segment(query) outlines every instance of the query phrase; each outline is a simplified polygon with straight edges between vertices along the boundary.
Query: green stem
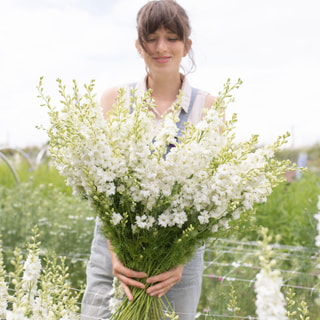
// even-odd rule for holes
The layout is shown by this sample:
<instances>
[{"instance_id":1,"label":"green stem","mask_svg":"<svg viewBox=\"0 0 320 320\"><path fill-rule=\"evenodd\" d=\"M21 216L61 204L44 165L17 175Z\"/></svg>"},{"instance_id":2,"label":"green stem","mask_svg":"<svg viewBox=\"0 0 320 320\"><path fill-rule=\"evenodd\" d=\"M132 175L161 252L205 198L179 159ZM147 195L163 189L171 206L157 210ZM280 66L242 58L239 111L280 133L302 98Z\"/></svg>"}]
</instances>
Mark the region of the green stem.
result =
<instances>
[{"instance_id":1,"label":"green stem","mask_svg":"<svg viewBox=\"0 0 320 320\"><path fill-rule=\"evenodd\" d=\"M132 292L135 298L133 302L129 302L127 296L124 300L121 306L116 313L112 315L111 320L147 320L151 319L156 320L165 320L166 318L165 312L172 313L174 311L165 295L163 299L149 296L146 291L138 288L133 288Z\"/></svg>"}]
</instances>

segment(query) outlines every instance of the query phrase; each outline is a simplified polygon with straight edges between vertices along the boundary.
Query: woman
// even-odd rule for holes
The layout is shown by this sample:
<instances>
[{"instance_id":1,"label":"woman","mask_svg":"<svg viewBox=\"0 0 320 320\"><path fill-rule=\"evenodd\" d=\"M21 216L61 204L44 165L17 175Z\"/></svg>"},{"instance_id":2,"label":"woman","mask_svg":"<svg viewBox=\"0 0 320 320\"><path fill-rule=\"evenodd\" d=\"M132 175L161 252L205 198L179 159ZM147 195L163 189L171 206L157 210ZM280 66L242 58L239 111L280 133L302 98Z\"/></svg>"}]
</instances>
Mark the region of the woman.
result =
<instances>
[{"instance_id":1,"label":"woman","mask_svg":"<svg viewBox=\"0 0 320 320\"><path fill-rule=\"evenodd\" d=\"M136 47L139 53L144 60L147 70L147 75L143 80L133 85L126 85L127 98L130 98L130 88L133 86L136 90L135 94L139 97L150 88L157 108L153 109L156 123L161 122L161 115L166 112L170 112L171 107L176 100L180 89L182 93L182 109L180 113L179 130L183 129L185 120L195 124L201 120L204 108L210 108L214 102L214 97L203 91L191 88L185 76L179 72L182 59L190 54L192 43L190 36L191 31L188 17L184 9L173 0L161 0L159 1L151 1L141 8L137 17L138 40L136 42ZM137 272L124 267L113 252L106 239L99 232L101 223L97 221L90 259L87 269L87 285L82 304L82 320L95 319L107 319L110 315L108 310L109 298L108 292L112 289L113 276L118 277L125 292L130 301L134 299L130 290L130 285L144 289L144 285L135 279L147 278L146 274L142 272ZM185 266L181 265L164 273L148 278L147 283L154 284L146 290L148 294L161 298L165 293L173 308L179 316L179 320L190 320L195 318L198 303L200 296L203 265L203 248L199 248L192 259ZM112 88L105 91L101 99L101 105L105 115L112 110L113 106L117 99L118 88Z\"/></svg>"}]
</instances>

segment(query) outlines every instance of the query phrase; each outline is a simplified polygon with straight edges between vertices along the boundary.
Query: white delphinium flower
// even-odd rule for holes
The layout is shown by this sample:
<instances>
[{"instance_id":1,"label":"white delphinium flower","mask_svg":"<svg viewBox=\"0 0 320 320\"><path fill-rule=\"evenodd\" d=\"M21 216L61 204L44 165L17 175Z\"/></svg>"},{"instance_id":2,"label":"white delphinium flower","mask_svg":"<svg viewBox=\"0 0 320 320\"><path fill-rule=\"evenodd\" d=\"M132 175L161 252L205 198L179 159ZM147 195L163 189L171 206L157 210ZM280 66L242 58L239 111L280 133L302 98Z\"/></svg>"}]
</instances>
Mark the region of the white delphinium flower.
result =
<instances>
[{"instance_id":1,"label":"white delphinium flower","mask_svg":"<svg viewBox=\"0 0 320 320\"><path fill-rule=\"evenodd\" d=\"M117 225L121 222L122 218L121 214L114 212L112 214L112 223L113 225Z\"/></svg>"},{"instance_id":2,"label":"white delphinium flower","mask_svg":"<svg viewBox=\"0 0 320 320\"><path fill-rule=\"evenodd\" d=\"M32 253L30 254L29 254L24 264L24 268L23 279L24 281L23 286L24 290L29 291L33 291L36 287L37 282L39 278L41 270L41 262L38 256L32 254Z\"/></svg>"},{"instance_id":3,"label":"white delphinium flower","mask_svg":"<svg viewBox=\"0 0 320 320\"><path fill-rule=\"evenodd\" d=\"M7 307L8 303L7 304L8 292L8 286L5 280L5 276L6 274L3 261L2 248L2 242L0 238L0 319L3 318L5 318L6 314Z\"/></svg>"},{"instance_id":4,"label":"white delphinium flower","mask_svg":"<svg viewBox=\"0 0 320 320\"><path fill-rule=\"evenodd\" d=\"M278 270L270 270L262 269L256 277L257 277L255 284L255 291L257 295L256 304L257 309L256 310L259 320L287 320L285 305L285 299L281 291L281 287L283 283L282 279Z\"/></svg>"},{"instance_id":5,"label":"white delphinium flower","mask_svg":"<svg viewBox=\"0 0 320 320\"><path fill-rule=\"evenodd\" d=\"M209 222L210 214L209 216L208 211L203 211L203 213L202 211L198 217L198 221L199 219L200 224L205 224Z\"/></svg>"},{"instance_id":6,"label":"white delphinium flower","mask_svg":"<svg viewBox=\"0 0 320 320\"><path fill-rule=\"evenodd\" d=\"M145 229L149 230L153 225L155 221L155 218L151 216L141 215L143 216L137 216L136 219L136 224L139 228L144 229Z\"/></svg>"},{"instance_id":7,"label":"white delphinium flower","mask_svg":"<svg viewBox=\"0 0 320 320\"><path fill-rule=\"evenodd\" d=\"M47 319L48 311L48 304L42 299L42 295L40 291L39 297L37 297L34 299L33 308L33 315L35 319Z\"/></svg>"},{"instance_id":8,"label":"white delphinium flower","mask_svg":"<svg viewBox=\"0 0 320 320\"><path fill-rule=\"evenodd\" d=\"M141 215L143 216L137 216L136 219L136 224L139 228L144 229L146 228L146 224L147 216L145 215Z\"/></svg>"},{"instance_id":9,"label":"white delphinium flower","mask_svg":"<svg viewBox=\"0 0 320 320\"><path fill-rule=\"evenodd\" d=\"M28 320L31 318L26 317L25 314L25 310L24 308L13 311L7 311L6 316L6 320Z\"/></svg>"},{"instance_id":10,"label":"white delphinium flower","mask_svg":"<svg viewBox=\"0 0 320 320\"><path fill-rule=\"evenodd\" d=\"M217 232L219 228L218 224L214 224L212 227L212 231L213 233Z\"/></svg>"},{"instance_id":11,"label":"white delphinium flower","mask_svg":"<svg viewBox=\"0 0 320 320\"><path fill-rule=\"evenodd\" d=\"M274 253L269 243L273 237L267 236L268 230L267 228L261 228L260 232L263 237L263 241L260 241L259 244L262 250L259 257L262 268L256 277L255 287L256 297L256 311L259 320L287 320L285 305L285 299L281 291L281 289L283 282L281 276L280 271L272 269L276 263L276 261L272 259Z\"/></svg>"},{"instance_id":12,"label":"white delphinium flower","mask_svg":"<svg viewBox=\"0 0 320 320\"><path fill-rule=\"evenodd\" d=\"M153 227L153 225L155 222L155 218L151 216L148 216L147 220L146 221L146 229L149 230Z\"/></svg>"},{"instance_id":13,"label":"white delphinium flower","mask_svg":"<svg viewBox=\"0 0 320 320\"><path fill-rule=\"evenodd\" d=\"M317 208L319 211L318 213L314 215L314 218L318 221L317 225L317 229L318 233L316 236L315 240L315 244L319 249L320 247L320 196L318 197Z\"/></svg>"},{"instance_id":14,"label":"white delphinium flower","mask_svg":"<svg viewBox=\"0 0 320 320\"><path fill-rule=\"evenodd\" d=\"M188 220L187 215L184 211L179 210L175 209L172 214L173 218L173 223L175 224L180 228L182 228L183 224Z\"/></svg>"},{"instance_id":15,"label":"white delphinium flower","mask_svg":"<svg viewBox=\"0 0 320 320\"><path fill-rule=\"evenodd\" d=\"M34 303L34 299L37 293L37 283L39 279L41 271L41 262L39 257L40 251L39 246L36 242L38 235L32 236L33 243L28 243L29 252L26 260L23 267L22 286L23 291L24 290L25 294L22 299L22 303L28 304L32 310ZM33 231L35 234L37 230L36 226Z\"/></svg>"},{"instance_id":16,"label":"white delphinium flower","mask_svg":"<svg viewBox=\"0 0 320 320\"><path fill-rule=\"evenodd\" d=\"M239 219L241 214L241 210L238 208L232 212L232 219L235 220Z\"/></svg>"},{"instance_id":17,"label":"white delphinium flower","mask_svg":"<svg viewBox=\"0 0 320 320\"><path fill-rule=\"evenodd\" d=\"M165 228L169 225L170 225L172 220L169 214L167 213L169 212L165 212L161 214L158 218L158 223L160 226Z\"/></svg>"},{"instance_id":18,"label":"white delphinium flower","mask_svg":"<svg viewBox=\"0 0 320 320\"><path fill-rule=\"evenodd\" d=\"M65 314L64 314L61 316L60 316L59 320L79 320L79 316L73 312L67 312L66 310Z\"/></svg>"},{"instance_id":19,"label":"white delphinium flower","mask_svg":"<svg viewBox=\"0 0 320 320\"><path fill-rule=\"evenodd\" d=\"M318 213L314 215L315 219L319 220L318 221L317 228L318 233L315 238L315 244L319 249L320 247L320 213Z\"/></svg>"},{"instance_id":20,"label":"white delphinium flower","mask_svg":"<svg viewBox=\"0 0 320 320\"><path fill-rule=\"evenodd\" d=\"M227 230L229 227L229 222L228 224L229 220L226 218L222 218L224 219L220 219L219 222L219 227L220 225L223 229Z\"/></svg>"},{"instance_id":21,"label":"white delphinium flower","mask_svg":"<svg viewBox=\"0 0 320 320\"><path fill-rule=\"evenodd\" d=\"M8 287L6 283L6 282L1 279L0 280L0 319L5 318L8 302L7 304L8 291Z\"/></svg>"},{"instance_id":22,"label":"white delphinium flower","mask_svg":"<svg viewBox=\"0 0 320 320\"><path fill-rule=\"evenodd\" d=\"M319 211L318 213L314 215L314 218L318 221L317 226L317 231L318 233L315 238L315 244L319 249L320 247L320 196L318 196L317 208ZM318 299L316 299L316 302L319 306L320 304L320 293ZM320 264L319 265L318 263L317 268L320 269ZM318 279L320 279L320 275L318 275Z\"/></svg>"}]
</instances>

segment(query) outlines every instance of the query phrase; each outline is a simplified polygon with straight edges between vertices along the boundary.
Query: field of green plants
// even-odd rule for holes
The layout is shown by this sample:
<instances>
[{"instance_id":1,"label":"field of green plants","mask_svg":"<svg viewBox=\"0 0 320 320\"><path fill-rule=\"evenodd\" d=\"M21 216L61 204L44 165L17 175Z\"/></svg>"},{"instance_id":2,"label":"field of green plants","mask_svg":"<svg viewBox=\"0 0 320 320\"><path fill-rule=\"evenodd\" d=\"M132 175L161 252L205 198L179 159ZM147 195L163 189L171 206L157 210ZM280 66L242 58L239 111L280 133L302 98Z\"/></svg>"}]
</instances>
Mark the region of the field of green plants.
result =
<instances>
[{"instance_id":1,"label":"field of green plants","mask_svg":"<svg viewBox=\"0 0 320 320\"><path fill-rule=\"evenodd\" d=\"M299 312L290 319L307 319L307 315L299 317L299 313L303 314L301 303L306 302L310 319L320 319L320 281L318 277L320 273L319 260L320 249L314 244L317 233L317 222L313 215L318 212L317 204L320 193L319 160L319 148L317 145L312 151L308 165L309 170L298 179L284 183L277 187L266 203L257 206L255 214L223 239L218 239L206 250L206 266L203 279L203 289L199 309L199 319L227 319L232 318L243 319L256 318L254 285L255 277L260 269L259 261L258 226L267 227L272 238L271 245L277 262L274 268L279 269L284 282L282 290L287 299L287 305L291 306L294 299L295 304L291 309ZM3 256L4 264L8 273L14 269L10 262L16 246L26 253L25 243L32 235L33 226L38 225L42 256L55 254L66 257L65 263L69 268L69 279L73 288L78 289L85 283L85 270L89 255L93 233L95 214L85 201L72 195L72 190L66 186L64 180L47 161L31 171L26 161L19 161L14 164L21 182L17 184L7 165L0 160L0 232L2 236ZM294 158L296 153L278 155L281 157Z\"/></svg>"}]
</instances>

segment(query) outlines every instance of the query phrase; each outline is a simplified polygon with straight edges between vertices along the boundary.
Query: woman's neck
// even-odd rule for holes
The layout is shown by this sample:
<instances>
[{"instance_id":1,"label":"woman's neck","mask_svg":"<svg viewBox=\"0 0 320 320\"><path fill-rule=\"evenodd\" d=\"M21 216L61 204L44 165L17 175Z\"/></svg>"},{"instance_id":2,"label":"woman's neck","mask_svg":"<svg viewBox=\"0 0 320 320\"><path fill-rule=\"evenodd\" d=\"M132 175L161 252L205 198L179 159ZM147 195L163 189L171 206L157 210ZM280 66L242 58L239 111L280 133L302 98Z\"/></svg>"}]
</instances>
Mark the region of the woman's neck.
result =
<instances>
[{"instance_id":1,"label":"woman's neck","mask_svg":"<svg viewBox=\"0 0 320 320\"><path fill-rule=\"evenodd\" d=\"M174 102L182 86L183 76L179 73L169 77L167 76L161 76L157 75L155 76L148 74L146 78L146 83L147 89L152 89L152 95L155 100L160 102L164 101L168 102L169 101Z\"/></svg>"}]
</instances>

